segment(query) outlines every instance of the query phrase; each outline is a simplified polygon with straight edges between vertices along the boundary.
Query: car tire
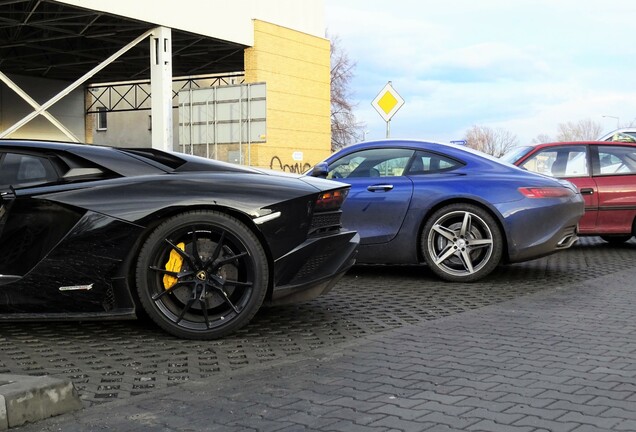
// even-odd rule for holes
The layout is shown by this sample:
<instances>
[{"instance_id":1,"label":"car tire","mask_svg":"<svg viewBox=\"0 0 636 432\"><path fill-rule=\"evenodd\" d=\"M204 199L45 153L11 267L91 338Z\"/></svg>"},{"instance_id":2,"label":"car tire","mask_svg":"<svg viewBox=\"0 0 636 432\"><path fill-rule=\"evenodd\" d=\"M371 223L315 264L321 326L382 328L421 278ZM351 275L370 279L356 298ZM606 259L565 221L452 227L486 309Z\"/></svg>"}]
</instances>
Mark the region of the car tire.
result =
<instances>
[{"instance_id":1,"label":"car tire","mask_svg":"<svg viewBox=\"0 0 636 432\"><path fill-rule=\"evenodd\" d=\"M471 282L481 279L493 271L498 265L502 257L503 245L503 238L499 226L493 217L484 209L475 205L464 203L456 203L444 207L434 212L425 224L422 233L420 245L422 254L427 264L436 275L445 280L455 282Z\"/></svg>"},{"instance_id":2,"label":"car tire","mask_svg":"<svg viewBox=\"0 0 636 432\"><path fill-rule=\"evenodd\" d=\"M604 241L615 245L624 243L630 240L633 237L630 235L607 235L603 236L600 236Z\"/></svg>"},{"instance_id":3,"label":"car tire","mask_svg":"<svg viewBox=\"0 0 636 432\"><path fill-rule=\"evenodd\" d=\"M234 217L215 211L192 211L169 218L152 232L140 250L136 268L136 281L139 298L144 310L155 323L171 334L181 338L210 340L223 337L246 325L260 308L266 295L269 276L268 262L262 245L253 232L243 223Z\"/></svg>"}]
</instances>

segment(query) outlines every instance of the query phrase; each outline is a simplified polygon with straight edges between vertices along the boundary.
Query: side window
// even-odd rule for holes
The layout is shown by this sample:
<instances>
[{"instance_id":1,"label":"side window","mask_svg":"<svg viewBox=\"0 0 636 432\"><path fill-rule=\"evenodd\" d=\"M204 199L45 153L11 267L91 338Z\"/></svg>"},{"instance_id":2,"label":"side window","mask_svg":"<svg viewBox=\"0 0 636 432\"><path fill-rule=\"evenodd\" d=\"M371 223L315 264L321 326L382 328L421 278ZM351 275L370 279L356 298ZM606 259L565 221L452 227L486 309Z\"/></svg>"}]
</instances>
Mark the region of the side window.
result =
<instances>
[{"instance_id":1,"label":"side window","mask_svg":"<svg viewBox=\"0 0 636 432\"><path fill-rule=\"evenodd\" d=\"M416 175L427 174L451 169L461 165L461 163L445 156L432 153L422 152L417 151L415 156L408 171L408 175Z\"/></svg>"},{"instance_id":2,"label":"side window","mask_svg":"<svg viewBox=\"0 0 636 432\"><path fill-rule=\"evenodd\" d=\"M636 174L636 147L622 146L598 146L599 166L594 168L594 175L611 175L632 174Z\"/></svg>"},{"instance_id":3,"label":"side window","mask_svg":"<svg viewBox=\"0 0 636 432\"><path fill-rule=\"evenodd\" d=\"M607 141L632 142L630 143L636 142L636 131L622 131L614 134L608 138L604 140Z\"/></svg>"},{"instance_id":4,"label":"side window","mask_svg":"<svg viewBox=\"0 0 636 432\"><path fill-rule=\"evenodd\" d=\"M106 107L100 106L101 107L97 107L96 122L96 130L99 131L106 131L107 129L107 115L108 111Z\"/></svg>"},{"instance_id":5,"label":"side window","mask_svg":"<svg viewBox=\"0 0 636 432\"><path fill-rule=\"evenodd\" d=\"M383 177L402 176L409 160L413 154L413 150L396 148L373 149L363 150L346 156L332 163L329 168L329 172L326 178L351 178L374 177Z\"/></svg>"},{"instance_id":6,"label":"side window","mask_svg":"<svg viewBox=\"0 0 636 432\"><path fill-rule=\"evenodd\" d=\"M547 148L538 152L520 166L523 168L535 172L555 177L579 177L588 175L588 159L586 146L569 146L567 147Z\"/></svg>"},{"instance_id":7,"label":"side window","mask_svg":"<svg viewBox=\"0 0 636 432\"><path fill-rule=\"evenodd\" d=\"M52 164L48 159L31 155L12 153L7 153L2 160L0 167L0 187L5 187L10 185L14 187L37 185L37 184L50 182L58 180L58 176Z\"/></svg>"}]
</instances>

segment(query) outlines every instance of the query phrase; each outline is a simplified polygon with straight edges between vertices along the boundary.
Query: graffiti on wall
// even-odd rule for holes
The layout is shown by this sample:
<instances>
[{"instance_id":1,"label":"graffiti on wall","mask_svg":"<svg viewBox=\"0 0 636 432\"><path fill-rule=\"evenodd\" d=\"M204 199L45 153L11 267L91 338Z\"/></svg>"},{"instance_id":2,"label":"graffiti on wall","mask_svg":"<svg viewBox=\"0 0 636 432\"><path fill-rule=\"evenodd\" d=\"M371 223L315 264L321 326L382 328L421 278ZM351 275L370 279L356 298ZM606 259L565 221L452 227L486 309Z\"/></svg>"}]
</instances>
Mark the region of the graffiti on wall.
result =
<instances>
[{"instance_id":1,"label":"graffiti on wall","mask_svg":"<svg viewBox=\"0 0 636 432\"><path fill-rule=\"evenodd\" d=\"M279 170L291 173L295 173L300 174L310 169L312 166L311 164L306 162L304 163L297 162L292 164L283 164L281 159L277 156L273 156L270 161L270 169L275 170Z\"/></svg>"}]
</instances>

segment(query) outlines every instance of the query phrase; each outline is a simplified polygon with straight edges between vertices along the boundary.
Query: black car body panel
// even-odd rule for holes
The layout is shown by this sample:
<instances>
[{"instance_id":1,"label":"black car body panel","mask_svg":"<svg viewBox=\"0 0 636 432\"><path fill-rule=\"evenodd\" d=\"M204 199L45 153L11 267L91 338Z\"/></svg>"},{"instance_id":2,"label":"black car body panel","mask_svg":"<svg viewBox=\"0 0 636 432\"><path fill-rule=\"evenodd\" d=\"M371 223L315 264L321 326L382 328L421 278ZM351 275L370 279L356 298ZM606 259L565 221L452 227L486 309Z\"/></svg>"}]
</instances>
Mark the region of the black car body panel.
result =
<instances>
[{"instance_id":1,"label":"black car body panel","mask_svg":"<svg viewBox=\"0 0 636 432\"><path fill-rule=\"evenodd\" d=\"M40 158L56 172L56 177L24 184L0 184L0 320L39 318L60 319L72 317L91 318L134 316L134 268L143 243L154 229L170 217L191 211L214 211L238 220L252 231L263 247L269 263L269 285L265 303L279 303L306 300L328 291L355 261L359 239L355 232L340 228L340 206L322 212L316 210L316 203L321 194L332 191L348 191L348 185L328 180L280 175L175 153L167 153L149 149L126 150L104 147L45 142L0 140L0 171L3 156L10 152Z\"/></svg>"}]
</instances>

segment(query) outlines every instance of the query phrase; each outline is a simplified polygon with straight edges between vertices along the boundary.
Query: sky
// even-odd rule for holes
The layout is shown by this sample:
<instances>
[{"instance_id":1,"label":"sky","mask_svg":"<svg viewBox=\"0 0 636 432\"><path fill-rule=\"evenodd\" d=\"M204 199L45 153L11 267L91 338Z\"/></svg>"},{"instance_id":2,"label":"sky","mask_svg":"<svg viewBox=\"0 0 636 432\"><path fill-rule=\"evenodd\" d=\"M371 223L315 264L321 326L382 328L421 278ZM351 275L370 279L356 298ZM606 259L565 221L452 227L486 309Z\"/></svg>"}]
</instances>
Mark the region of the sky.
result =
<instances>
[{"instance_id":1,"label":"sky","mask_svg":"<svg viewBox=\"0 0 636 432\"><path fill-rule=\"evenodd\" d=\"M405 102L390 121L390 137L395 138L419 138L446 142L463 138L467 130L474 125L509 131L517 137L520 144L529 143L539 135L556 136L559 124L589 119L599 124L606 133L621 126L636 125L636 0L391 0L324 0L326 25L329 38L337 37L341 48L356 65L350 86L357 120L365 123L364 133L366 140L386 137L386 123L370 104L389 80Z\"/></svg>"}]
</instances>

